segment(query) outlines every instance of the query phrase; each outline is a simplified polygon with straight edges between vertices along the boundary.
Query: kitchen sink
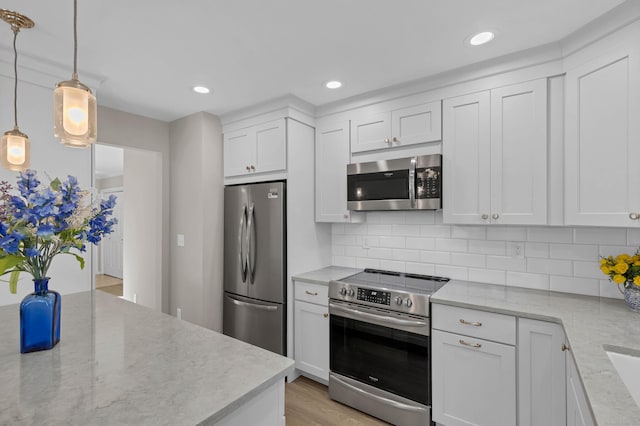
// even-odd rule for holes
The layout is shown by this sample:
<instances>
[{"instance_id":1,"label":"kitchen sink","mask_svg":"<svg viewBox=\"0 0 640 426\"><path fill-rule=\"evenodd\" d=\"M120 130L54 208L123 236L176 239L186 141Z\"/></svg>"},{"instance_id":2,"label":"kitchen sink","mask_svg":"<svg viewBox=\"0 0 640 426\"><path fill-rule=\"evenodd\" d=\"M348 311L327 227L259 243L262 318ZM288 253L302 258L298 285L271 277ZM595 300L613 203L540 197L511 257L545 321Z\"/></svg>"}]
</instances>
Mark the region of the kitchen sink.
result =
<instances>
[{"instance_id":1,"label":"kitchen sink","mask_svg":"<svg viewBox=\"0 0 640 426\"><path fill-rule=\"evenodd\" d=\"M637 379L640 377L640 351L635 350L604 345L604 348L609 358L638 406L640 406L640 380Z\"/></svg>"}]
</instances>

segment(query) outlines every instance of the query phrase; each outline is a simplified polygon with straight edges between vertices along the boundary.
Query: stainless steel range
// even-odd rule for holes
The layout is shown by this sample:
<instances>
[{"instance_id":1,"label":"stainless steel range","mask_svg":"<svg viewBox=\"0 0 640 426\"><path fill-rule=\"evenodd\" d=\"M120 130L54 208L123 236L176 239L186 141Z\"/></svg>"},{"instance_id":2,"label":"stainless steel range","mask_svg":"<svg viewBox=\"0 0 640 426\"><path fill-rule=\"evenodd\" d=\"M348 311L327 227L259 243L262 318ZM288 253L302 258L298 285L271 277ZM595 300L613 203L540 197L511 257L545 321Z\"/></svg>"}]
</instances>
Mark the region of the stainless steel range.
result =
<instances>
[{"instance_id":1,"label":"stainless steel range","mask_svg":"<svg viewBox=\"0 0 640 426\"><path fill-rule=\"evenodd\" d=\"M331 398L396 425L431 425L431 396L429 296L447 283L448 278L366 269L364 271L339 281L331 281L329 286L330 340L330 362L329 393Z\"/></svg>"}]
</instances>

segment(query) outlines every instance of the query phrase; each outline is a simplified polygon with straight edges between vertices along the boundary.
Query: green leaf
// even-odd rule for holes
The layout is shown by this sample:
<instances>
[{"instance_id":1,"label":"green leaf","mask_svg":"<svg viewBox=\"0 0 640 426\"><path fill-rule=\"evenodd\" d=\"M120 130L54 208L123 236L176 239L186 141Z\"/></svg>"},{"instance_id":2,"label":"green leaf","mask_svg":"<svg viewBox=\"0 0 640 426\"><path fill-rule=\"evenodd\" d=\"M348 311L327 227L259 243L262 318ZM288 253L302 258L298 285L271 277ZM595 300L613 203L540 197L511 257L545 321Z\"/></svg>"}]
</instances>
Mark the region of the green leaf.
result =
<instances>
[{"instance_id":1,"label":"green leaf","mask_svg":"<svg viewBox=\"0 0 640 426\"><path fill-rule=\"evenodd\" d=\"M10 276L9 285L10 291L13 295L17 293L17 285L20 273L21 272L17 270L13 270Z\"/></svg>"},{"instance_id":2,"label":"green leaf","mask_svg":"<svg viewBox=\"0 0 640 426\"><path fill-rule=\"evenodd\" d=\"M2 275L9 271L12 268L24 262L24 258L18 255L8 255L0 258L0 275Z\"/></svg>"},{"instance_id":3,"label":"green leaf","mask_svg":"<svg viewBox=\"0 0 640 426\"><path fill-rule=\"evenodd\" d=\"M77 259L80 264L81 271L83 268L84 270L85 262L85 261L83 257L77 254L66 251L67 252L63 251L61 252L67 254L74 256Z\"/></svg>"},{"instance_id":4,"label":"green leaf","mask_svg":"<svg viewBox=\"0 0 640 426\"><path fill-rule=\"evenodd\" d=\"M60 182L59 178L55 178L51 183L50 185L51 187L54 191L58 191L59 189L60 184L61 186L61 180Z\"/></svg>"}]
</instances>

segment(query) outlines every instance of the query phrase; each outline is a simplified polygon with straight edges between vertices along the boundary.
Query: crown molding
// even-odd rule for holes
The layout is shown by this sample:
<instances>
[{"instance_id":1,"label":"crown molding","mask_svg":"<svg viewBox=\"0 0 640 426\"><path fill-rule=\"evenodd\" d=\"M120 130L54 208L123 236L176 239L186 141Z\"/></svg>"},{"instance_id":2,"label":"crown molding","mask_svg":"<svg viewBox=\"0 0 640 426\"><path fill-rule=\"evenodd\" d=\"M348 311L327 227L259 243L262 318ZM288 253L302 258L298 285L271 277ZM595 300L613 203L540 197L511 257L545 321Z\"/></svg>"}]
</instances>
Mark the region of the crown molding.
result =
<instances>
[{"instance_id":1,"label":"crown molding","mask_svg":"<svg viewBox=\"0 0 640 426\"><path fill-rule=\"evenodd\" d=\"M249 107L240 109L223 114L219 116L223 127L234 127L243 126L239 122L253 119L266 114L282 112L287 115L301 116L301 121L305 122L312 121L316 114L316 107L313 105L291 94L271 100ZM304 119L305 115L309 119Z\"/></svg>"}]
</instances>

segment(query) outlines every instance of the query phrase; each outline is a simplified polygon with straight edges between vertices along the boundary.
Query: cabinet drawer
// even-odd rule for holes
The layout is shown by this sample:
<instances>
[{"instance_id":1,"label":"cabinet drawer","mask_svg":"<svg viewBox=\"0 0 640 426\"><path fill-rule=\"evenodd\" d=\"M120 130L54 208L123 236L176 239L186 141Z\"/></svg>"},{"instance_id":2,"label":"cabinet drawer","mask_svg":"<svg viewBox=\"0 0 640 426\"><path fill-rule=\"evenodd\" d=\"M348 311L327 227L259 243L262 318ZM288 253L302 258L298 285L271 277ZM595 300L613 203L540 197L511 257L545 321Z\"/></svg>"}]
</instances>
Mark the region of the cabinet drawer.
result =
<instances>
[{"instance_id":1,"label":"cabinet drawer","mask_svg":"<svg viewBox=\"0 0 640 426\"><path fill-rule=\"evenodd\" d=\"M516 341L516 318L512 316L445 305L433 304L432 309L432 328L488 340L514 345Z\"/></svg>"},{"instance_id":2,"label":"cabinet drawer","mask_svg":"<svg viewBox=\"0 0 640 426\"><path fill-rule=\"evenodd\" d=\"M328 306L328 285L323 285L297 281L295 283L295 299L312 303L318 304L324 306Z\"/></svg>"}]
</instances>

